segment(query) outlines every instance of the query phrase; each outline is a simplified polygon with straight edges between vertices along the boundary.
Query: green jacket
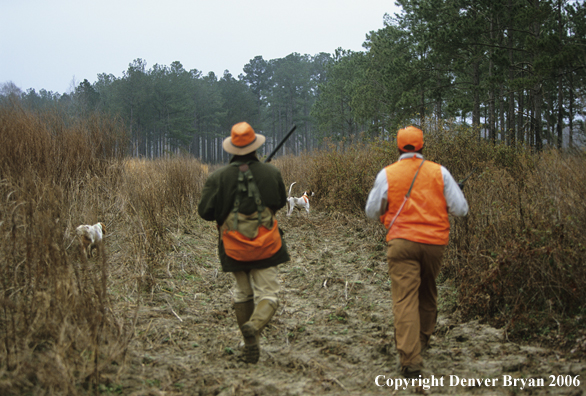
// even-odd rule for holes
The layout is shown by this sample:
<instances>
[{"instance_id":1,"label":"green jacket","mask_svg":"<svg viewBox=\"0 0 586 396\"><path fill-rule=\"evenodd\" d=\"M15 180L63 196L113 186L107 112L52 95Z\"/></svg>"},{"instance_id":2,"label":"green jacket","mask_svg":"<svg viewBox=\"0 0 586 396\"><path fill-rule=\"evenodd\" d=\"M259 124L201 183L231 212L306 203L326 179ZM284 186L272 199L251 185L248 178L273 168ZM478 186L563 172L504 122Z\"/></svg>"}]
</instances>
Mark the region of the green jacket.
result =
<instances>
[{"instance_id":1,"label":"green jacket","mask_svg":"<svg viewBox=\"0 0 586 396\"><path fill-rule=\"evenodd\" d=\"M239 170L236 166L227 165L213 172L208 178L203 189L201 198L198 208L198 213L203 219L216 222L218 226L222 225L232 210L236 193L237 181ZM230 162L250 162L250 169L260 193L263 204L271 209L275 213L286 205L287 196L285 187L280 171L273 165L260 162L254 153L243 156L233 156ZM218 251L223 271L228 272L234 272L252 269L258 269L272 267L290 260L284 239L282 238L282 247L275 255L267 259L249 262L244 262L233 259L225 254L221 236L219 239ZM239 212L246 214L253 214L257 209L254 199L245 197L240 204ZM282 237L284 233L279 229Z\"/></svg>"}]
</instances>

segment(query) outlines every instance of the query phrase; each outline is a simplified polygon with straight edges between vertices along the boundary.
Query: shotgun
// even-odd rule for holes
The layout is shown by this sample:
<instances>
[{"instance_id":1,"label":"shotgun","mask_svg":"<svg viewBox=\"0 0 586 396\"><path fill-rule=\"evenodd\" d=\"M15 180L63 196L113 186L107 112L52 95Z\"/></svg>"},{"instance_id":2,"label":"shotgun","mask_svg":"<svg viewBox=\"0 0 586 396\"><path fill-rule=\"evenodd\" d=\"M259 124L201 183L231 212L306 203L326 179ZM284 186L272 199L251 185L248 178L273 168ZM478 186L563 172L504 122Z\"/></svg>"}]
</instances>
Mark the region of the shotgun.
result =
<instances>
[{"instance_id":1,"label":"shotgun","mask_svg":"<svg viewBox=\"0 0 586 396\"><path fill-rule=\"evenodd\" d=\"M296 129L296 125L294 124L290 130L269 155L264 161L265 163L269 163L272 159L274 155L275 155L285 142L292 134L295 130Z\"/></svg>"},{"instance_id":2,"label":"shotgun","mask_svg":"<svg viewBox=\"0 0 586 396\"><path fill-rule=\"evenodd\" d=\"M471 173L467 175L464 179L459 181L458 184L458 185L462 191L464 184L472 175L477 169L478 168L474 168Z\"/></svg>"}]
</instances>

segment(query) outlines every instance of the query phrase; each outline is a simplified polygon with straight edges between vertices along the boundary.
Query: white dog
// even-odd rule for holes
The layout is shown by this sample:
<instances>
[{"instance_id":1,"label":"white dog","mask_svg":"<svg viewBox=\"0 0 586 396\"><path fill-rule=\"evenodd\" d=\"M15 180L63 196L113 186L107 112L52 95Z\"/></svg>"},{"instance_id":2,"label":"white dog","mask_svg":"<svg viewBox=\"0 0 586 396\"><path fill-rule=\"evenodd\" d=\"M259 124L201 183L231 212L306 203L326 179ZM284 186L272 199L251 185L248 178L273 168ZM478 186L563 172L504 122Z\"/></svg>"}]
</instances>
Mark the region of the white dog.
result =
<instances>
[{"instance_id":1,"label":"white dog","mask_svg":"<svg viewBox=\"0 0 586 396\"><path fill-rule=\"evenodd\" d=\"M315 195L314 192L310 192L306 191L303 194L300 198L291 197L291 191L293 186L297 182L293 182L290 186L287 201L287 217L291 216L292 212L296 207L299 211L305 207L308 217L310 213L310 197L313 197Z\"/></svg>"},{"instance_id":2,"label":"white dog","mask_svg":"<svg viewBox=\"0 0 586 396\"><path fill-rule=\"evenodd\" d=\"M93 225L81 225L76 228L77 235L79 236L83 252L87 255L88 258L92 257L92 250L97 247L97 245L101 243L103 239L104 234L106 233L106 229L104 224L100 222Z\"/></svg>"}]
</instances>

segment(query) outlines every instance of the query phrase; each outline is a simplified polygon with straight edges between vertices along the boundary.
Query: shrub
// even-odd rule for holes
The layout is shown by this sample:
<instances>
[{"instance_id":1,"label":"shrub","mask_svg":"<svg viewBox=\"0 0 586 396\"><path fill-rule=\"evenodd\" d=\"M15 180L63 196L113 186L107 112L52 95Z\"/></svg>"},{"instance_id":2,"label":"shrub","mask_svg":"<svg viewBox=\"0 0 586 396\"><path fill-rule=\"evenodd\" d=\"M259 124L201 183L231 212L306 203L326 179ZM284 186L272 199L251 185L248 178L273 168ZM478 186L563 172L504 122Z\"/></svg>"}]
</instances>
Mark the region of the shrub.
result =
<instances>
[{"instance_id":1,"label":"shrub","mask_svg":"<svg viewBox=\"0 0 586 396\"><path fill-rule=\"evenodd\" d=\"M117 129L107 119L81 120L68 124L57 114L38 114L26 112L16 107L1 107L0 112L0 257L1 300L0 329L0 370L2 374L0 393L9 394L11 388L27 393L76 394L76 386L92 387L98 383L100 372L103 365L123 356L133 334L132 326L122 322L113 315L107 292L108 262L104 250L95 266L89 266L85 256L72 246L72 222L89 219L99 213L79 215L86 206L79 201L87 193L105 197L105 193L97 193L95 177L108 177L110 161L118 154L109 144L119 137L108 134Z\"/></svg>"},{"instance_id":2,"label":"shrub","mask_svg":"<svg viewBox=\"0 0 586 396\"><path fill-rule=\"evenodd\" d=\"M584 260L586 245L586 210L582 202L586 192L586 175L580 170L586 167L586 157L579 153L563 153L552 149L536 154L526 147L515 148L480 140L476 130L444 124L425 131L425 157L445 166L458 181L475 169L476 170L463 189L470 206L470 214L464 218L452 218L451 236L442 273L443 279L452 279L458 287L459 309L465 319L478 318L507 328L512 335L524 336L535 333L535 324L560 328L562 323L583 312L586 299L586 272ZM398 156L395 144L392 140L372 143L343 143L315 153L311 159L313 166L308 182L317 189L316 204L328 210L363 215L366 198L378 171L395 160Z\"/></svg>"}]
</instances>

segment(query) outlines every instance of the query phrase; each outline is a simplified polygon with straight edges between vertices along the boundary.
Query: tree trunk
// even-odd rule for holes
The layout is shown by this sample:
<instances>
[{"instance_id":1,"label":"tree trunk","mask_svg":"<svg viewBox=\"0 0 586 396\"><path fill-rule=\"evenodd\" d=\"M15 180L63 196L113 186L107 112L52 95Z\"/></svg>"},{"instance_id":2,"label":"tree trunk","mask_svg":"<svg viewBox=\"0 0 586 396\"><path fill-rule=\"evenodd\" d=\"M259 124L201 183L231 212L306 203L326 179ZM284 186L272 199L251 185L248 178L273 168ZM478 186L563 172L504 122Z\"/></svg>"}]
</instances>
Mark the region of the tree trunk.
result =
<instances>
[{"instance_id":1,"label":"tree trunk","mask_svg":"<svg viewBox=\"0 0 586 396\"><path fill-rule=\"evenodd\" d=\"M480 75L479 62L475 61L473 65L473 112L472 123L473 127L479 127L480 125Z\"/></svg>"},{"instance_id":2,"label":"tree trunk","mask_svg":"<svg viewBox=\"0 0 586 396\"><path fill-rule=\"evenodd\" d=\"M494 89L490 87L489 92L489 101L488 118L489 138L494 145L496 142L495 117L495 96ZM490 77L491 71L489 71L489 79Z\"/></svg>"},{"instance_id":3,"label":"tree trunk","mask_svg":"<svg viewBox=\"0 0 586 396\"><path fill-rule=\"evenodd\" d=\"M535 146L537 151L541 151L543 142L542 139L542 113L541 109L542 103L542 97L543 95L540 82L536 82L533 88L534 119ZM539 22L535 21L533 22L534 36L535 40L538 42L540 38L540 26ZM537 49L533 56L533 64L534 66L538 64L540 54ZM539 12L540 0L533 0L536 11Z\"/></svg>"},{"instance_id":4,"label":"tree trunk","mask_svg":"<svg viewBox=\"0 0 586 396\"><path fill-rule=\"evenodd\" d=\"M514 147L516 144L515 140L514 123L515 106L514 103L514 94L511 83L513 82L515 74L514 69L513 39L512 32L513 21L512 23L513 13L512 0L508 0L509 11L508 32L508 44L509 66L509 102L507 118L506 135L507 144Z\"/></svg>"},{"instance_id":5,"label":"tree trunk","mask_svg":"<svg viewBox=\"0 0 586 396\"><path fill-rule=\"evenodd\" d=\"M506 133L507 129L505 121L505 95L504 88L501 84L500 95L499 107L500 129L499 127L500 135L500 140L506 142Z\"/></svg>"},{"instance_id":6,"label":"tree trunk","mask_svg":"<svg viewBox=\"0 0 586 396\"><path fill-rule=\"evenodd\" d=\"M420 112L420 124L421 128L424 124L425 116L425 98L424 89L421 89L421 100L420 107L421 105Z\"/></svg>"},{"instance_id":7,"label":"tree trunk","mask_svg":"<svg viewBox=\"0 0 586 396\"><path fill-rule=\"evenodd\" d=\"M437 77L436 82L436 86L438 90L436 102L436 111L435 109L436 115L436 125L440 123L439 122L442 118L442 99L440 91L441 87L441 81L439 77L439 71ZM439 70L441 66L436 64L436 68Z\"/></svg>"},{"instance_id":8,"label":"tree trunk","mask_svg":"<svg viewBox=\"0 0 586 396\"><path fill-rule=\"evenodd\" d=\"M489 88L489 98L488 121L488 132L490 141L494 144L496 143L495 118L495 93L491 83L491 85ZM488 75L489 81L492 81L493 69L493 63L492 56L493 52L492 47L489 52L489 66ZM490 38L492 43L493 37L493 23L491 20L490 25Z\"/></svg>"},{"instance_id":9,"label":"tree trunk","mask_svg":"<svg viewBox=\"0 0 586 396\"><path fill-rule=\"evenodd\" d=\"M561 149L563 144L563 86L563 79L561 67L559 71L558 84L558 112L557 135L557 145L558 149ZM563 41L563 24L561 14L561 2L562 1L558 0L558 21L560 46Z\"/></svg>"},{"instance_id":10,"label":"tree trunk","mask_svg":"<svg viewBox=\"0 0 586 396\"><path fill-rule=\"evenodd\" d=\"M524 114L525 106L525 100L524 91L520 90L518 94L519 97L518 104L517 131L517 141L521 144L525 144L526 140L525 139Z\"/></svg>"},{"instance_id":11,"label":"tree trunk","mask_svg":"<svg viewBox=\"0 0 586 396\"><path fill-rule=\"evenodd\" d=\"M562 86L563 82L563 78L560 70L558 81L558 105L557 140L557 145L558 149L562 149L563 139L563 91Z\"/></svg>"},{"instance_id":12,"label":"tree trunk","mask_svg":"<svg viewBox=\"0 0 586 396\"><path fill-rule=\"evenodd\" d=\"M532 93L529 99L529 103L531 104L529 120L529 130L528 134L529 138L529 143L532 148L535 148L535 141L536 143L535 134L535 102L534 104L535 99Z\"/></svg>"},{"instance_id":13,"label":"tree trunk","mask_svg":"<svg viewBox=\"0 0 586 396\"><path fill-rule=\"evenodd\" d=\"M569 141L568 146L569 148L573 148L573 108L574 98L573 79L573 75L571 72L569 75Z\"/></svg>"}]
</instances>

